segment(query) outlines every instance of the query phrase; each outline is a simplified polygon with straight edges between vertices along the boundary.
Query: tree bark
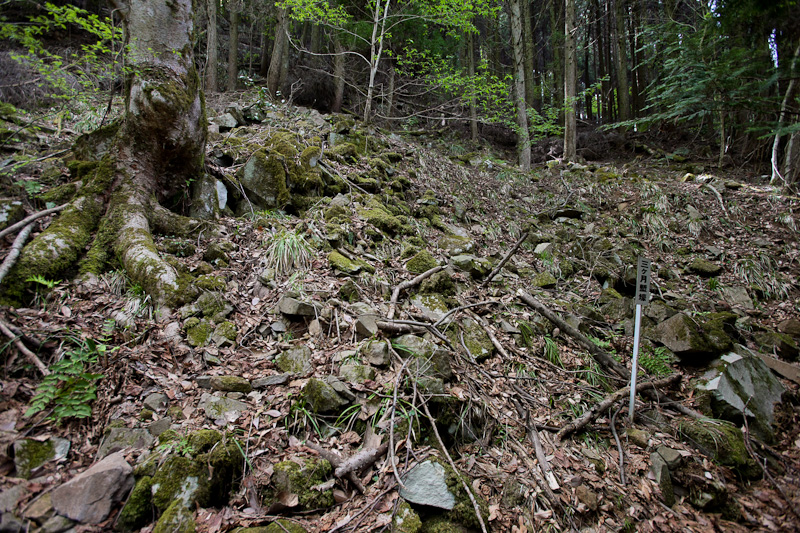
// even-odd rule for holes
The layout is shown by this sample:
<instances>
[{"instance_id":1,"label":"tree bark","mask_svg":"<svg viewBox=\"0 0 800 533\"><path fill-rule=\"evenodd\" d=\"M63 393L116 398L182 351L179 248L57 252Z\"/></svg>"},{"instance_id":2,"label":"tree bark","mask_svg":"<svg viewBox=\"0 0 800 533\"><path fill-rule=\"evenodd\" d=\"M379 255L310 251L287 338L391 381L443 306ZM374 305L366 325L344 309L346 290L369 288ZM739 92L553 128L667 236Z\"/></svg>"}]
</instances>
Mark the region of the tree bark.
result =
<instances>
[{"instance_id":1,"label":"tree bark","mask_svg":"<svg viewBox=\"0 0 800 533\"><path fill-rule=\"evenodd\" d=\"M517 149L519 165L525 171L529 171L531 167L531 149L525 97L525 77L523 39L522 34L522 21L520 5L520 0L510 0L512 43L514 62L514 93L517 115Z\"/></svg>"},{"instance_id":2,"label":"tree bark","mask_svg":"<svg viewBox=\"0 0 800 533\"><path fill-rule=\"evenodd\" d=\"M227 76L227 90L231 92L235 91L237 87L238 75L238 55L239 33L240 13L237 9L237 6L228 6L231 8L230 17L229 51L228 55Z\"/></svg>"},{"instance_id":3,"label":"tree bark","mask_svg":"<svg viewBox=\"0 0 800 533\"><path fill-rule=\"evenodd\" d=\"M526 103L528 107L535 108L536 93L534 60L535 54L533 29L532 24L530 4L530 0L522 0L521 5L523 36L524 62L526 78L525 79L525 85Z\"/></svg>"},{"instance_id":4,"label":"tree bark","mask_svg":"<svg viewBox=\"0 0 800 533\"><path fill-rule=\"evenodd\" d=\"M474 34L470 32L467 36L467 49L468 71L468 75L472 85L470 89L469 106L471 141L478 141L478 134L477 111L475 91L474 81L475 73L475 57Z\"/></svg>"},{"instance_id":5,"label":"tree bark","mask_svg":"<svg viewBox=\"0 0 800 533\"><path fill-rule=\"evenodd\" d=\"M575 0L565 0L565 73L564 77L565 119L564 142L564 159L568 161L574 160L576 156L576 93L577 59L575 39Z\"/></svg>"},{"instance_id":6,"label":"tree bark","mask_svg":"<svg viewBox=\"0 0 800 533\"><path fill-rule=\"evenodd\" d=\"M287 11L279 8L277 16L277 25L274 44L267 77L267 87L270 94L276 98L282 84L283 60L283 55L288 53L288 25L289 21Z\"/></svg>"},{"instance_id":7,"label":"tree bark","mask_svg":"<svg viewBox=\"0 0 800 533\"><path fill-rule=\"evenodd\" d=\"M133 282L141 285L157 304L170 307L181 304L188 295L176 270L159 256L152 235L153 228L184 235L190 234L190 220L167 211L158 202L185 190L190 182L203 176L207 129L199 76L194 65L192 0L129 0L115 5L123 22L128 48L126 63L133 74L126 82L126 110L111 147L97 164L94 173L86 176L75 198L55 221L23 250L20 260L10 274L4 293L7 299L25 301L25 279L36 274L55 280L76 269L83 274L99 274L111 259L117 257ZM107 141L112 134L106 127L95 135Z\"/></svg>"},{"instance_id":8,"label":"tree bark","mask_svg":"<svg viewBox=\"0 0 800 533\"><path fill-rule=\"evenodd\" d=\"M614 45L615 53L615 63L617 78L617 89L618 119L625 122L631 118L630 111L630 89L627 72L628 68L628 64L626 48L627 45L625 35L625 11L624 0L613 0L615 9L615 20L616 24Z\"/></svg>"},{"instance_id":9,"label":"tree bark","mask_svg":"<svg viewBox=\"0 0 800 533\"><path fill-rule=\"evenodd\" d=\"M789 176L786 175L790 170L791 153L787 146L785 161L788 163L784 165L784 176L781 176L779 169L779 163L781 136L779 131L774 138L771 157L771 176L770 185L776 185L779 181L783 181L785 186L789 181ZM781 106L777 127L778 130L784 126L787 113L790 107L791 101L794 95L797 80L794 76L800 54L800 43L795 50L789 71L790 79Z\"/></svg>"},{"instance_id":10,"label":"tree bark","mask_svg":"<svg viewBox=\"0 0 800 533\"><path fill-rule=\"evenodd\" d=\"M207 40L207 63L205 73L205 90L208 92L218 92L218 79L217 75L218 59L217 11L218 0L207 0L206 5L208 17Z\"/></svg>"},{"instance_id":11,"label":"tree bark","mask_svg":"<svg viewBox=\"0 0 800 533\"><path fill-rule=\"evenodd\" d=\"M334 33L333 42L335 54L334 59L334 97L332 107L332 112L341 112L343 102L345 86L345 50L339 38L338 34Z\"/></svg>"}]
</instances>

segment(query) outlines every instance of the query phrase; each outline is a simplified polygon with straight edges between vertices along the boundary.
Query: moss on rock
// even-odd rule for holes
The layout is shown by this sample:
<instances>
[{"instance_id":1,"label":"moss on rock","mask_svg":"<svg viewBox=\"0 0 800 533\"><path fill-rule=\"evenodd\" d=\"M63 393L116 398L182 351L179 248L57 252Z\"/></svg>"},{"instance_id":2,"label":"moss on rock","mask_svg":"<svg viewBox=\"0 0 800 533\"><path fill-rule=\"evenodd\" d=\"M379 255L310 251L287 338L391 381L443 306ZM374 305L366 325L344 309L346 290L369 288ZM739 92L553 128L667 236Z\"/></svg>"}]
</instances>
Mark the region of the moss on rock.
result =
<instances>
[{"instance_id":1,"label":"moss on rock","mask_svg":"<svg viewBox=\"0 0 800 533\"><path fill-rule=\"evenodd\" d=\"M406 267L409 272L420 274L439 265L434 257L426 249L419 252L411 259L407 262Z\"/></svg>"},{"instance_id":2,"label":"moss on rock","mask_svg":"<svg viewBox=\"0 0 800 533\"><path fill-rule=\"evenodd\" d=\"M196 529L196 524L194 518L194 512L182 502L175 499L163 513L152 532L155 533L195 533Z\"/></svg>"},{"instance_id":3,"label":"moss on rock","mask_svg":"<svg viewBox=\"0 0 800 533\"><path fill-rule=\"evenodd\" d=\"M124 532L136 531L152 521L154 517L154 510L152 500L152 476L143 476L137 480L135 485L127 501L121 511L117 523L118 529Z\"/></svg>"},{"instance_id":4,"label":"moss on rock","mask_svg":"<svg viewBox=\"0 0 800 533\"><path fill-rule=\"evenodd\" d=\"M762 469L748 454L744 441L744 437L741 431L731 423L715 420L693 420L682 423L679 428L680 433L701 450L708 455L718 464L730 467L745 479L758 479L762 474Z\"/></svg>"},{"instance_id":5,"label":"moss on rock","mask_svg":"<svg viewBox=\"0 0 800 533\"><path fill-rule=\"evenodd\" d=\"M350 260L339 252L334 250L327 256L331 267L343 273L352 275L364 271L371 273L375 273L375 268L365 261L358 259Z\"/></svg>"},{"instance_id":6,"label":"moss on rock","mask_svg":"<svg viewBox=\"0 0 800 533\"><path fill-rule=\"evenodd\" d=\"M302 466L295 461L283 461L274 466L273 484L278 492L292 493L298 495L299 505L305 510L329 508L335 504L332 490L320 491L311 488L324 483L333 474L333 469L329 461L319 458L307 458Z\"/></svg>"}]
</instances>

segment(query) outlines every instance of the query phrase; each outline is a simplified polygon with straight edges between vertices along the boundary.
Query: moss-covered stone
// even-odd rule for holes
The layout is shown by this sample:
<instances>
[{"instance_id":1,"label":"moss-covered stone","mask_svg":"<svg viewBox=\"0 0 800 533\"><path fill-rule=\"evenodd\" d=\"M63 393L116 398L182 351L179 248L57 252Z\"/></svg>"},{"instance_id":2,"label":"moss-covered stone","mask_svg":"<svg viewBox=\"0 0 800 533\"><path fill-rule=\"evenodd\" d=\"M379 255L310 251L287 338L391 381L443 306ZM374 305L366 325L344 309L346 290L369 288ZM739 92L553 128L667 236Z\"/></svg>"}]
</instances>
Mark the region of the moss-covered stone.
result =
<instances>
[{"instance_id":1,"label":"moss-covered stone","mask_svg":"<svg viewBox=\"0 0 800 533\"><path fill-rule=\"evenodd\" d=\"M702 258L696 258L688 265L688 270L703 277L710 277L718 275L722 270L721 266Z\"/></svg>"},{"instance_id":2,"label":"moss-covered stone","mask_svg":"<svg viewBox=\"0 0 800 533\"><path fill-rule=\"evenodd\" d=\"M374 380L376 375L375 370L371 367L367 365L355 364L345 364L340 367L339 375L343 380L354 383L363 383L369 380Z\"/></svg>"},{"instance_id":3,"label":"moss-covered stone","mask_svg":"<svg viewBox=\"0 0 800 533\"><path fill-rule=\"evenodd\" d=\"M494 351L494 346L490 338L480 325L471 320L464 320L459 329L451 328L447 329L447 336L454 346L460 346L462 337L465 345L474 359L479 363L491 357Z\"/></svg>"},{"instance_id":4,"label":"moss-covered stone","mask_svg":"<svg viewBox=\"0 0 800 533\"><path fill-rule=\"evenodd\" d=\"M213 333L214 329L212 325L207 320L200 320L194 317L192 317L185 322L188 324L193 324L186 328L187 341L190 346L197 347L205 346L209 341Z\"/></svg>"},{"instance_id":5,"label":"moss-covered stone","mask_svg":"<svg viewBox=\"0 0 800 533\"><path fill-rule=\"evenodd\" d=\"M276 491L297 494L300 507L306 510L327 508L333 506L335 502L332 490L320 491L310 488L323 483L333 474L333 469L328 461L320 458L307 458L302 466L295 461L284 461L275 465L272 481Z\"/></svg>"},{"instance_id":6,"label":"moss-covered stone","mask_svg":"<svg viewBox=\"0 0 800 533\"><path fill-rule=\"evenodd\" d=\"M187 436L187 442L193 454L200 454L205 453L213 449L216 444L221 441L223 437L222 433L216 430L208 429L195 430Z\"/></svg>"},{"instance_id":7,"label":"moss-covered stone","mask_svg":"<svg viewBox=\"0 0 800 533\"><path fill-rule=\"evenodd\" d=\"M420 289L420 293L427 294L439 294L446 297L456 295L456 285L449 273L445 271L441 271L434 274L421 282Z\"/></svg>"},{"instance_id":8,"label":"moss-covered stone","mask_svg":"<svg viewBox=\"0 0 800 533\"><path fill-rule=\"evenodd\" d=\"M245 378L238 376L226 375L228 376L212 376L210 379L210 385L212 389L225 392L234 392L249 393L252 389L251 383Z\"/></svg>"},{"instance_id":9,"label":"moss-covered stone","mask_svg":"<svg viewBox=\"0 0 800 533\"><path fill-rule=\"evenodd\" d=\"M198 289L206 291L216 291L220 292L225 291L227 284L224 277L212 275L202 275L197 277L194 283Z\"/></svg>"},{"instance_id":10,"label":"moss-covered stone","mask_svg":"<svg viewBox=\"0 0 800 533\"><path fill-rule=\"evenodd\" d=\"M419 515L407 502L402 501L399 505L395 514L392 522L394 530L399 533L420 533L422 526L422 522Z\"/></svg>"},{"instance_id":11,"label":"moss-covered stone","mask_svg":"<svg viewBox=\"0 0 800 533\"><path fill-rule=\"evenodd\" d=\"M335 412L348 405L348 401L340 396L330 384L320 379L312 378L307 383L302 392L302 398L311 412L318 413L328 413Z\"/></svg>"},{"instance_id":12,"label":"moss-covered stone","mask_svg":"<svg viewBox=\"0 0 800 533\"><path fill-rule=\"evenodd\" d=\"M153 530L153 533L195 533L196 529L196 524L194 518L194 512L183 502L179 500L174 500L162 514Z\"/></svg>"},{"instance_id":13,"label":"moss-covered stone","mask_svg":"<svg viewBox=\"0 0 800 533\"><path fill-rule=\"evenodd\" d=\"M363 271L371 273L375 273L375 268L365 261L358 259L350 260L339 252L334 250L327 257L332 268L346 274L353 275Z\"/></svg>"},{"instance_id":14,"label":"moss-covered stone","mask_svg":"<svg viewBox=\"0 0 800 533\"><path fill-rule=\"evenodd\" d=\"M354 143L344 143L334 146L326 152L326 156L331 159L343 163L351 163L356 161L358 156L358 151Z\"/></svg>"},{"instance_id":15,"label":"moss-covered stone","mask_svg":"<svg viewBox=\"0 0 800 533\"><path fill-rule=\"evenodd\" d=\"M303 150L300 156L300 165L304 170L308 170L316 166L321 156L321 149L317 146L309 146Z\"/></svg>"},{"instance_id":16,"label":"moss-covered stone","mask_svg":"<svg viewBox=\"0 0 800 533\"><path fill-rule=\"evenodd\" d=\"M21 439L15 442L13 446L14 452L14 462L16 469L17 477L28 479L33 471L46 463L54 459L56 452L56 446L53 439L52 438L42 441L27 439Z\"/></svg>"},{"instance_id":17,"label":"moss-covered stone","mask_svg":"<svg viewBox=\"0 0 800 533\"><path fill-rule=\"evenodd\" d=\"M205 292L197 299L196 304L203 316L211 319L220 322L232 312L233 308L222 293L218 292Z\"/></svg>"},{"instance_id":18,"label":"moss-covered stone","mask_svg":"<svg viewBox=\"0 0 800 533\"><path fill-rule=\"evenodd\" d=\"M335 205L331 205L324 213L324 220L327 222L331 222L345 219L349 214L347 209L343 206L337 204Z\"/></svg>"},{"instance_id":19,"label":"moss-covered stone","mask_svg":"<svg viewBox=\"0 0 800 533\"><path fill-rule=\"evenodd\" d=\"M290 195L287 184L286 161L286 156L263 149L257 151L251 155L244 167L239 170L236 175L242 186L248 191L248 197L254 205L263 208L281 208L290 203Z\"/></svg>"},{"instance_id":20,"label":"moss-covered stone","mask_svg":"<svg viewBox=\"0 0 800 533\"><path fill-rule=\"evenodd\" d=\"M730 467L745 479L758 479L762 474L762 469L749 455L746 448L742 432L731 423L715 420L692 420L680 424L679 431L692 444L708 455L718 464Z\"/></svg>"},{"instance_id":21,"label":"moss-covered stone","mask_svg":"<svg viewBox=\"0 0 800 533\"><path fill-rule=\"evenodd\" d=\"M301 346L284 351L277 355L275 359L275 363L281 371L289 373L306 374L313 370L311 363L311 350L306 346Z\"/></svg>"},{"instance_id":22,"label":"moss-covered stone","mask_svg":"<svg viewBox=\"0 0 800 533\"><path fill-rule=\"evenodd\" d=\"M346 302L351 303L359 300L359 288L352 279L348 279L339 289L338 296Z\"/></svg>"},{"instance_id":23,"label":"moss-covered stone","mask_svg":"<svg viewBox=\"0 0 800 533\"><path fill-rule=\"evenodd\" d=\"M406 269L411 273L421 274L439 265L434 257L426 250L422 250L406 263Z\"/></svg>"},{"instance_id":24,"label":"moss-covered stone","mask_svg":"<svg viewBox=\"0 0 800 533\"><path fill-rule=\"evenodd\" d=\"M217 326L214 330L214 336L226 339L232 342L236 342L238 331L234 323L230 321L224 321Z\"/></svg>"},{"instance_id":25,"label":"moss-covered stone","mask_svg":"<svg viewBox=\"0 0 800 533\"><path fill-rule=\"evenodd\" d=\"M279 519L267 526L240 528L235 529L232 533L307 533L306 529L294 522L284 519Z\"/></svg>"},{"instance_id":26,"label":"moss-covered stone","mask_svg":"<svg viewBox=\"0 0 800 533\"><path fill-rule=\"evenodd\" d=\"M531 283L534 287L545 288L553 288L557 285L557 281L555 277L548 271L544 271L537 274L533 279Z\"/></svg>"},{"instance_id":27,"label":"moss-covered stone","mask_svg":"<svg viewBox=\"0 0 800 533\"><path fill-rule=\"evenodd\" d=\"M138 530L153 521L155 513L152 501L152 476L143 476L137 480L135 485L127 501L121 511L117 523L118 529L124 532L130 532Z\"/></svg>"},{"instance_id":28,"label":"moss-covered stone","mask_svg":"<svg viewBox=\"0 0 800 533\"><path fill-rule=\"evenodd\" d=\"M380 230L392 235L400 233L403 225L399 219L395 216L391 215L388 211L381 207L373 207L369 208L356 210L359 216Z\"/></svg>"}]
</instances>

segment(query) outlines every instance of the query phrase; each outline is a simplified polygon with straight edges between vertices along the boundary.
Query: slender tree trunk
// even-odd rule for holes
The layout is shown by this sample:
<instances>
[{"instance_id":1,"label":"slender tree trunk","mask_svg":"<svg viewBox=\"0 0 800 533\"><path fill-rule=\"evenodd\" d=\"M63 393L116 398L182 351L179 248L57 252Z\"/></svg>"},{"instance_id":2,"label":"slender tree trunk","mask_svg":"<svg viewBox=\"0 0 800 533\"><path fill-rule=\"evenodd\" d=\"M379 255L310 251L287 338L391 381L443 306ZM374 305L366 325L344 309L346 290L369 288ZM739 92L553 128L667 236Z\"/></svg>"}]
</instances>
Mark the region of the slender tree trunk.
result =
<instances>
[{"instance_id":1,"label":"slender tree trunk","mask_svg":"<svg viewBox=\"0 0 800 533\"><path fill-rule=\"evenodd\" d=\"M217 23L217 14L218 4L217 0L207 0L206 5L208 16L207 41L207 64L205 72L205 90L208 92L218 92L218 79L217 75L218 65L218 46Z\"/></svg>"},{"instance_id":2,"label":"slender tree trunk","mask_svg":"<svg viewBox=\"0 0 800 533\"><path fill-rule=\"evenodd\" d=\"M594 120L593 105L593 96L590 91L588 91L592 83L590 58L591 28L588 24L585 27L586 30L584 52L584 60L583 81L585 89L587 89L585 96L586 117L590 123Z\"/></svg>"},{"instance_id":3,"label":"slender tree trunk","mask_svg":"<svg viewBox=\"0 0 800 533\"><path fill-rule=\"evenodd\" d=\"M259 69L259 76L266 77L268 73L269 63L269 55L267 52L269 44L269 40L266 38L266 34L264 32L261 37L261 51Z\"/></svg>"},{"instance_id":4,"label":"slender tree trunk","mask_svg":"<svg viewBox=\"0 0 800 533\"><path fill-rule=\"evenodd\" d=\"M564 26L563 15L563 3L557 0L553 0L550 4L551 36L551 45L553 53L553 78L554 82L553 103L554 107L558 110L558 121L563 124L564 118L564 78L563 74L564 70L563 36L560 30Z\"/></svg>"},{"instance_id":5,"label":"slender tree trunk","mask_svg":"<svg viewBox=\"0 0 800 533\"><path fill-rule=\"evenodd\" d=\"M388 70L389 76L388 84L386 112L385 112L387 117L392 117L393 115L394 102L395 90L396 72L394 66L390 66Z\"/></svg>"},{"instance_id":6,"label":"slender tree trunk","mask_svg":"<svg viewBox=\"0 0 800 533\"><path fill-rule=\"evenodd\" d=\"M525 98L527 106L533 108L535 101L535 75L534 60L535 56L534 39L534 32L532 22L530 4L530 0L521 0L522 23L523 33L524 61L525 72L526 76L525 81Z\"/></svg>"},{"instance_id":7,"label":"slender tree trunk","mask_svg":"<svg viewBox=\"0 0 800 533\"><path fill-rule=\"evenodd\" d=\"M574 160L576 155L576 85L577 67L575 15L575 0L565 0L565 73L564 77L565 97L564 159L568 161Z\"/></svg>"},{"instance_id":8,"label":"slender tree trunk","mask_svg":"<svg viewBox=\"0 0 800 533\"><path fill-rule=\"evenodd\" d=\"M785 175L781 177L779 169L780 146L781 138L780 129L784 126L791 102L794 96L797 79L794 75L800 55L800 44L798 44L793 57L789 71L790 80L785 93L781 106L777 127L778 131L775 135L772 148L771 159L771 177L770 184L775 185L780 181L787 183L788 177L786 173L789 169L789 163L792 157L787 153L785 169Z\"/></svg>"},{"instance_id":9,"label":"slender tree trunk","mask_svg":"<svg viewBox=\"0 0 800 533\"><path fill-rule=\"evenodd\" d=\"M267 75L267 86L269 93L276 98L282 84L283 56L288 52L287 47L289 18L285 10L279 8L277 15L277 25L274 43Z\"/></svg>"},{"instance_id":10,"label":"slender tree trunk","mask_svg":"<svg viewBox=\"0 0 800 533\"><path fill-rule=\"evenodd\" d=\"M227 74L227 90L230 92L235 91L237 87L238 69L238 55L239 33L240 11L231 10L230 15L230 24L229 47Z\"/></svg>"},{"instance_id":11,"label":"slender tree trunk","mask_svg":"<svg viewBox=\"0 0 800 533\"><path fill-rule=\"evenodd\" d=\"M517 149L520 167L525 171L529 171L531 167L531 150L525 99L525 79L524 56L522 29L522 20L520 4L520 0L509 0L511 15L510 19L512 38L512 47L514 59L514 78L515 98L517 114L517 126L518 130Z\"/></svg>"},{"instance_id":12,"label":"slender tree trunk","mask_svg":"<svg viewBox=\"0 0 800 533\"><path fill-rule=\"evenodd\" d=\"M363 118L365 123L370 123L372 103L374 95L375 78L378 70L383 49L386 23L387 22L390 0L383 0L384 4L381 6L381 0L376 0L373 16L373 29L370 44L370 68L368 88ZM383 6L383 13L380 11Z\"/></svg>"},{"instance_id":13,"label":"slender tree trunk","mask_svg":"<svg viewBox=\"0 0 800 533\"><path fill-rule=\"evenodd\" d=\"M478 141L478 136L477 109L476 101L474 80L475 74L475 58L474 33L467 33L467 43L468 75L471 83L469 101L470 126L471 138L472 141Z\"/></svg>"},{"instance_id":14,"label":"slender tree trunk","mask_svg":"<svg viewBox=\"0 0 800 533\"><path fill-rule=\"evenodd\" d=\"M630 90L627 73L628 67L628 63L626 50L627 46L625 35L625 10L624 0L613 0L615 9L616 37L614 41L617 83L618 118L621 122L631 119L630 108Z\"/></svg>"},{"instance_id":15,"label":"slender tree trunk","mask_svg":"<svg viewBox=\"0 0 800 533\"><path fill-rule=\"evenodd\" d=\"M345 51L339 38L338 34L334 33L333 37L333 41L335 53L334 59L334 98L332 108L332 112L341 112L343 101L345 85Z\"/></svg>"}]
</instances>

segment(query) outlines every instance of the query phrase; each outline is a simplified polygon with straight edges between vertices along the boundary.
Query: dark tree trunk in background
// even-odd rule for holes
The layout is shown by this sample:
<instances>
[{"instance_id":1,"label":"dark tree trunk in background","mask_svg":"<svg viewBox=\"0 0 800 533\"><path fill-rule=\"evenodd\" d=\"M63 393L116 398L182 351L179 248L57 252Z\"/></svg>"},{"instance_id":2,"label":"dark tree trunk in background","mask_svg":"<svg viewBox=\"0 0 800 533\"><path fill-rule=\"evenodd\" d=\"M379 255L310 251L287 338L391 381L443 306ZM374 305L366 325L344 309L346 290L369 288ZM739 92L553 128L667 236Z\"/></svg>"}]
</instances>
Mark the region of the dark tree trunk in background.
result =
<instances>
[{"instance_id":1,"label":"dark tree trunk in background","mask_svg":"<svg viewBox=\"0 0 800 533\"><path fill-rule=\"evenodd\" d=\"M208 15L207 42L207 63L205 73L205 90L208 92L218 92L218 79L217 75L218 63L218 46L217 23L217 0L207 0L206 5Z\"/></svg>"},{"instance_id":2,"label":"dark tree trunk in background","mask_svg":"<svg viewBox=\"0 0 800 533\"><path fill-rule=\"evenodd\" d=\"M270 93L274 98L277 94L282 84L283 60L283 56L288 53L288 49L287 35L289 23L288 15L285 10L279 8L278 11L275 39L267 76L267 86Z\"/></svg>"},{"instance_id":3,"label":"dark tree trunk in background","mask_svg":"<svg viewBox=\"0 0 800 533\"><path fill-rule=\"evenodd\" d=\"M227 90L231 92L236 90L238 78L238 55L239 33L240 13L236 6L229 7L231 8L230 17L230 23L229 46L227 74Z\"/></svg>"}]
</instances>

